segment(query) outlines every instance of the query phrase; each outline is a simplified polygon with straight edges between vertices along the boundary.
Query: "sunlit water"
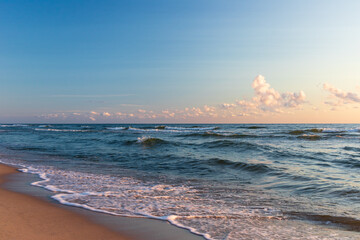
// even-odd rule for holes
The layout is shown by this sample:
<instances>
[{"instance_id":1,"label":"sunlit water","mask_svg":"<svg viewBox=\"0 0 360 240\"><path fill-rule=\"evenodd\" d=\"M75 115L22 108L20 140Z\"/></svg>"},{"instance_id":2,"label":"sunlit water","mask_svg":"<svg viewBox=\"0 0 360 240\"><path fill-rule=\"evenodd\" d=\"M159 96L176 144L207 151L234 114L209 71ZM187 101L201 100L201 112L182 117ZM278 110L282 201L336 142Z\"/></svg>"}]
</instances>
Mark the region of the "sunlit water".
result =
<instances>
[{"instance_id":1,"label":"sunlit water","mask_svg":"<svg viewBox=\"0 0 360 240\"><path fill-rule=\"evenodd\" d=\"M175 225L186 228L209 239L360 239L360 125L297 125L293 124L273 125L89 125L20 125L2 124L0 128L0 158L2 162L15 164L25 172L37 174L44 180L32 184L53 191L53 198L64 204L79 206L89 209L123 216L156 218L168 221Z\"/></svg>"}]
</instances>

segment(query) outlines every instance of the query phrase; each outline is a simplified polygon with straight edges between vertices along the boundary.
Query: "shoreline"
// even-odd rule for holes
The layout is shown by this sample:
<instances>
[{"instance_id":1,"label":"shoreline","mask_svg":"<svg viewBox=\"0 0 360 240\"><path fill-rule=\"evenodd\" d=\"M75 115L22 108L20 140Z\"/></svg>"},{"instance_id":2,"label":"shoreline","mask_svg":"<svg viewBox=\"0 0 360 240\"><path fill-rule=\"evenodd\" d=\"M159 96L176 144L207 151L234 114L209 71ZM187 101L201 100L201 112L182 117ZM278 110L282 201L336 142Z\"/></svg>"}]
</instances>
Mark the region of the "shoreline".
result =
<instances>
[{"instance_id":1,"label":"shoreline","mask_svg":"<svg viewBox=\"0 0 360 240\"><path fill-rule=\"evenodd\" d=\"M8 181L7 178L11 175L17 173L17 169L0 163L0 165L0 239L18 239L29 240L33 239L44 240L50 239L55 240L80 239L97 240L101 239L122 240L135 240L132 238L127 237L91 221L80 215L65 209L60 208L55 205L42 200L35 197L12 191L4 188L4 184Z\"/></svg>"},{"instance_id":2,"label":"shoreline","mask_svg":"<svg viewBox=\"0 0 360 240\"><path fill-rule=\"evenodd\" d=\"M5 230L0 233L0 239L19 239L30 240L34 239L43 240L51 238L53 240L83 239L90 240L94 239L145 240L205 240L204 237L191 233L188 229L180 228L171 224L167 221L145 218L135 218L111 215L74 206L64 205L51 198L53 192L30 184L39 180L38 176L30 173L25 173L18 171L16 166L8 165L4 163L0 163L0 228ZM45 236L43 231L35 231L28 224L32 216L35 216L37 223L41 229L49 229L50 235ZM7 211L7 201L16 212ZM18 229L19 226L26 225L27 229ZM2 218L1 216L9 216L12 218ZM4 222L6 224L8 228L3 228ZM26 233L29 237L21 236ZM22 216L28 217L26 221ZM41 232L42 236L36 235ZM70 221L66 219L76 219ZM50 211L46 211L49 207Z\"/></svg>"}]
</instances>

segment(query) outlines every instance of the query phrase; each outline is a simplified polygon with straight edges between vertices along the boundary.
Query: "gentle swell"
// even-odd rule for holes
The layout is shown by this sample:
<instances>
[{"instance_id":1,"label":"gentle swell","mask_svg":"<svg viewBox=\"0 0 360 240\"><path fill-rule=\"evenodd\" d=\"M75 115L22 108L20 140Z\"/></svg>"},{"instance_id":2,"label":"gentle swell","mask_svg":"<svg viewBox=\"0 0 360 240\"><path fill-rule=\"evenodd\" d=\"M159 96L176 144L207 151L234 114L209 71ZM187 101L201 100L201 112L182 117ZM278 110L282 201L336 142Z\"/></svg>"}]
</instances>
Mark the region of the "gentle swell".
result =
<instances>
[{"instance_id":1,"label":"gentle swell","mask_svg":"<svg viewBox=\"0 0 360 240\"><path fill-rule=\"evenodd\" d=\"M321 136L317 135L312 135L304 134L302 135L297 137L297 138L302 139L314 141L316 140L320 140L321 138Z\"/></svg>"},{"instance_id":2,"label":"gentle swell","mask_svg":"<svg viewBox=\"0 0 360 240\"><path fill-rule=\"evenodd\" d=\"M264 164L254 164L239 162L234 162L229 160L216 158L214 158L207 161L212 165L223 166L227 166L234 169L239 169L251 172L260 173L265 173L273 171L275 171L276 170L272 169Z\"/></svg>"},{"instance_id":3,"label":"gentle swell","mask_svg":"<svg viewBox=\"0 0 360 240\"><path fill-rule=\"evenodd\" d=\"M286 214L296 219L302 219L319 222L320 223L328 225L331 224L335 224L347 230L360 232L360 220L355 218L338 216L325 215L321 215L309 213L297 212L283 212Z\"/></svg>"},{"instance_id":4,"label":"gentle swell","mask_svg":"<svg viewBox=\"0 0 360 240\"><path fill-rule=\"evenodd\" d=\"M201 133L193 133L181 135L181 137L196 137L213 138L249 138L253 138L257 136L255 135L248 135L244 134L228 133L230 134L222 133L208 132L205 132Z\"/></svg>"}]
</instances>

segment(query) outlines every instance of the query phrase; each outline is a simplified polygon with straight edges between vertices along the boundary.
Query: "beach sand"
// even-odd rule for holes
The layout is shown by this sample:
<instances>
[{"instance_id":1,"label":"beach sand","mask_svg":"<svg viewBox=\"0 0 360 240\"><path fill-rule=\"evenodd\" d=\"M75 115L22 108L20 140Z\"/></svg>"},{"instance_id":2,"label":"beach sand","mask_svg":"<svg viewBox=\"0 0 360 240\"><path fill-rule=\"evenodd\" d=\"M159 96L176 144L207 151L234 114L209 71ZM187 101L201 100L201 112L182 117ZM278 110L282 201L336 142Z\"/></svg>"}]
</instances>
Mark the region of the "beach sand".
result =
<instances>
[{"instance_id":1,"label":"beach sand","mask_svg":"<svg viewBox=\"0 0 360 240\"><path fill-rule=\"evenodd\" d=\"M64 239L70 240L73 239L120 239L143 240L206 240L202 237L191 233L187 230L172 225L167 222L153 219L124 217L111 215L92 211L81 208L63 205L58 203L51 198L52 193L42 188L31 186L30 183L40 180L36 175L19 172L14 168L0 163L0 240L6 239L17 240L40 239L38 240L47 239L51 240Z\"/></svg>"},{"instance_id":2,"label":"beach sand","mask_svg":"<svg viewBox=\"0 0 360 240\"><path fill-rule=\"evenodd\" d=\"M89 240L120 240L131 239L90 221L84 217L73 212L60 208L53 204L34 197L14 192L1 188L0 191L0 239L43 240L64 240L75 239L80 240L84 239ZM13 173L16 173L16 169L4 165L0 165L0 184L2 185L6 180L6 176Z\"/></svg>"}]
</instances>

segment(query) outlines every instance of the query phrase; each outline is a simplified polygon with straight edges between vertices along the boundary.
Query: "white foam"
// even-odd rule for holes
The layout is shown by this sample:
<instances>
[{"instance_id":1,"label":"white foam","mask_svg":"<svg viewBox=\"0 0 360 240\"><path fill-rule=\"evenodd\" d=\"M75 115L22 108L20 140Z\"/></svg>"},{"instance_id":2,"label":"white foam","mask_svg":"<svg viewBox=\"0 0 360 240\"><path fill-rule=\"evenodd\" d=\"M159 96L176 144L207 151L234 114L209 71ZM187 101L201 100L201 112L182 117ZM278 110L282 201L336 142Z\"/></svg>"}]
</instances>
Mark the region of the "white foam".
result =
<instances>
[{"instance_id":1,"label":"white foam","mask_svg":"<svg viewBox=\"0 0 360 240\"><path fill-rule=\"evenodd\" d=\"M159 129L153 128L145 129L137 128L129 127L129 130L133 131L144 132L178 132L180 131L170 130Z\"/></svg>"},{"instance_id":2,"label":"white foam","mask_svg":"<svg viewBox=\"0 0 360 240\"><path fill-rule=\"evenodd\" d=\"M152 137L148 136L141 136L143 137L138 137L137 139L137 143L143 143L150 139L152 139Z\"/></svg>"},{"instance_id":3,"label":"white foam","mask_svg":"<svg viewBox=\"0 0 360 240\"><path fill-rule=\"evenodd\" d=\"M323 133L334 133L349 132L360 132L360 128L323 128L321 129Z\"/></svg>"},{"instance_id":4,"label":"white foam","mask_svg":"<svg viewBox=\"0 0 360 240\"><path fill-rule=\"evenodd\" d=\"M0 125L0 127L27 127L30 125L22 124L4 124Z\"/></svg>"},{"instance_id":5,"label":"white foam","mask_svg":"<svg viewBox=\"0 0 360 240\"><path fill-rule=\"evenodd\" d=\"M35 128L36 131L47 131L62 132L89 132L89 130L72 129L54 129L48 128L44 129L40 128Z\"/></svg>"},{"instance_id":6,"label":"white foam","mask_svg":"<svg viewBox=\"0 0 360 240\"><path fill-rule=\"evenodd\" d=\"M114 130L125 130L128 128L122 127L109 127L105 129Z\"/></svg>"},{"instance_id":7,"label":"white foam","mask_svg":"<svg viewBox=\"0 0 360 240\"><path fill-rule=\"evenodd\" d=\"M217 127L180 127L166 126L165 129L173 130L190 131L206 131L215 130L219 128Z\"/></svg>"},{"instance_id":8,"label":"white foam","mask_svg":"<svg viewBox=\"0 0 360 240\"><path fill-rule=\"evenodd\" d=\"M225 239L229 240L246 239L284 239L290 235L295 239L324 239L331 235L331 239L341 239L330 231L327 235L318 231L314 224L309 231L309 225L293 224L285 219L280 211L270 206L265 206L261 194L249 195L245 192L235 194L231 191L225 191L220 195L213 195L211 188L204 188L181 184L159 183L159 180L142 180L131 177L86 173L58 169L51 167L27 165L22 164L20 171L36 174L42 179L31 184L55 192L52 198L63 204L84 208L93 211L116 215L131 217L143 217L169 221L170 223L179 227L188 229L195 234L201 235L210 240L216 240Z\"/></svg>"},{"instance_id":9,"label":"white foam","mask_svg":"<svg viewBox=\"0 0 360 240\"><path fill-rule=\"evenodd\" d=\"M127 177L116 177L108 175L101 175L60 170L52 168L28 168L27 172L38 174L42 180L33 183L33 185L42 187L57 193L52 197L63 204L80 207L94 211L116 215L136 217L145 217L163 220L166 220L175 225L187 229L196 234L202 235L208 239L219 239L213 237L210 229L215 227L217 219L228 219L227 216L231 215L239 221L245 221L245 217L259 215L260 213L264 214L267 210L257 211L243 207L237 211L231 208L223 208L225 207L220 200L214 200L201 197L202 193L194 188L183 185L155 184ZM197 226L198 219L208 219Z\"/></svg>"},{"instance_id":10,"label":"white foam","mask_svg":"<svg viewBox=\"0 0 360 240\"><path fill-rule=\"evenodd\" d=\"M149 132L174 133L191 133L205 131L212 131L218 129L217 127L209 127L205 128L198 127L200 128L193 127L195 128L187 127L173 127L165 126L165 128L164 129L160 128L150 128L146 129L130 127L129 126L128 130L142 132Z\"/></svg>"}]
</instances>

